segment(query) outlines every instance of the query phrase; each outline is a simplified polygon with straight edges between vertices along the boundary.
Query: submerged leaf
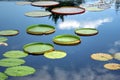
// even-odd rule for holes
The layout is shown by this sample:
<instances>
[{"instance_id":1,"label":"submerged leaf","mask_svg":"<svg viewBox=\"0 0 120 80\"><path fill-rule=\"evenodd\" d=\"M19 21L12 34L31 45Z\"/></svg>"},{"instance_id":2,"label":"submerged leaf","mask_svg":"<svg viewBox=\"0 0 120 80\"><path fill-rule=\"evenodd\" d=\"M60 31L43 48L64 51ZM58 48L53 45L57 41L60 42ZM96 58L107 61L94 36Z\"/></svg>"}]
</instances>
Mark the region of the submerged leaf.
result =
<instances>
[{"instance_id":1,"label":"submerged leaf","mask_svg":"<svg viewBox=\"0 0 120 80\"><path fill-rule=\"evenodd\" d=\"M12 51L8 51L3 54L3 56L10 58L20 58L28 56L28 54L22 51L16 50L10 50Z\"/></svg>"},{"instance_id":2,"label":"submerged leaf","mask_svg":"<svg viewBox=\"0 0 120 80\"><path fill-rule=\"evenodd\" d=\"M6 69L5 72L7 75L12 76L25 76L29 75L34 74L36 70L34 68L27 66L18 66L14 67L11 67Z\"/></svg>"},{"instance_id":3,"label":"submerged leaf","mask_svg":"<svg viewBox=\"0 0 120 80\"><path fill-rule=\"evenodd\" d=\"M111 70L120 70L120 64L114 63L108 63L104 65L104 68Z\"/></svg>"},{"instance_id":4,"label":"submerged leaf","mask_svg":"<svg viewBox=\"0 0 120 80\"><path fill-rule=\"evenodd\" d=\"M91 57L92 59L100 61L107 61L113 59L113 58L110 54L102 53L94 53L96 54L92 54Z\"/></svg>"},{"instance_id":5,"label":"submerged leaf","mask_svg":"<svg viewBox=\"0 0 120 80\"><path fill-rule=\"evenodd\" d=\"M26 62L22 59L18 59L8 58L4 58L6 59L1 59L0 62L0 66L6 67L17 66L25 63Z\"/></svg>"},{"instance_id":6,"label":"submerged leaf","mask_svg":"<svg viewBox=\"0 0 120 80\"><path fill-rule=\"evenodd\" d=\"M5 80L9 77L8 76L1 72L0 73L0 80Z\"/></svg>"},{"instance_id":7,"label":"submerged leaf","mask_svg":"<svg viewBox=\"0 0 120 80\"><path fill-rule=\"evenodd\" d=\"M63 58L67 55L66 52L60 51L52 51L48 52L45 52L44 55L46 58L53 59L58 59Z\"/></svg>"}]
</instances>

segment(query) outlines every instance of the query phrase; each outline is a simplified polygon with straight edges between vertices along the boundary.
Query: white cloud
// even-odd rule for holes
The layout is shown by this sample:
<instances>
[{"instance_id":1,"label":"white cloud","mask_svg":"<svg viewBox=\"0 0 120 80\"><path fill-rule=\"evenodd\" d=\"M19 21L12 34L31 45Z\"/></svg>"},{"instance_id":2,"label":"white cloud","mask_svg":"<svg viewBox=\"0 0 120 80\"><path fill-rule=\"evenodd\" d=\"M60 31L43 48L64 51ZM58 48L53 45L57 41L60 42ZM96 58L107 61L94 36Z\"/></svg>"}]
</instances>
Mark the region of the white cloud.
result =
<instances>
[{"instance_id":1,"label":"white cloud","mask_svg":"<svg viewBox=\"0 0 120 80\"><path fill-rule=\"evenodd\" d=\"M115 75L110 73L107 73L108 70L104 69L95 68L95 70L91 69L90 67L88 68L81 69L78 71L72 71L74 70L69 71L58 68L57 67L52 70L52 74L53 73L52 75L49 71L49 66L48 69L45 69L44 67L42 68L41 69L37 71L35 75L30 77L26 76L27 77L21 77L17 78L19 77L14 77L8 80L119 80L120 78L120 76L119 75ZM95 73L101 73L100 75Z\"/></svg>"},{"instance_id":2,"label":"white cloud","mask_svg":"<svg viewBox=\"0 0 120 80\"><path fill-rule=\"evenodd\" d=\"M88 28L96 28L103 24L103 23L110 22L113 20L110 18L103 18L105 19L101 19L89 21L81 21L81 22L74 20L69 20L59 23L58 27L59 25L59 29L68 29L81 28L79 27L83 28L81 27Z\"/></svg>"}]
</instances>

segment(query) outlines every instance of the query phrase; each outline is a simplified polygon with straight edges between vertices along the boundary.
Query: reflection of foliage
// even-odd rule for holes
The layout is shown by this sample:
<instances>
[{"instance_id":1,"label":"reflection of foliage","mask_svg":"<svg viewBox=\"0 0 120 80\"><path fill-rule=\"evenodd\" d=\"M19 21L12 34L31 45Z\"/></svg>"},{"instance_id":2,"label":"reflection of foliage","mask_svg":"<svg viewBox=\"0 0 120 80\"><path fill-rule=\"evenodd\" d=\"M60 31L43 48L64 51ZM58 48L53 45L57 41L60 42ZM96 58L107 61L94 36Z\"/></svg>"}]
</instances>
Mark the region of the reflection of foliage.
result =
<instances>
[{"instance_id":1,"label":"reflection of foliage","mask_svg":"<svg viewBox=\"0 0 120 80\"><path fill-rule=\"evenodd\" d=\"M120 6L120 0L116 0L115 5L116 11L118 11Z\"/></svg>"}]
</instances>

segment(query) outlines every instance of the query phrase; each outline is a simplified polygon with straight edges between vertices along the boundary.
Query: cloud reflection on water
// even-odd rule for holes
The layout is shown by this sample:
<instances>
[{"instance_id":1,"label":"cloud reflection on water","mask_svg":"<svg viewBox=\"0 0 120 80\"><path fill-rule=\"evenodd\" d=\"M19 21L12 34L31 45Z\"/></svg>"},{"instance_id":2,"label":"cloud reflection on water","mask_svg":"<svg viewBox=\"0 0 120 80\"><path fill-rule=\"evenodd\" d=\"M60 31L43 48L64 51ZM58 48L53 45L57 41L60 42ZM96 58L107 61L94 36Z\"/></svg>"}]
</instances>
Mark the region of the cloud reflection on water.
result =
<instances>
[{"instance_id":1,"label":"cloud reflection on water","mask_svg":"<svg viewBox=\"0 0 120 80\"><path fill-rule=\"evenodd\" d=\"M85 68L78 71L72 71L74 70L69 71L58 68L59 67L54 68L52 72L54 74L50 74L49 67L46 67L46 66L38 70L37 71L33 76L19 77L14 78L16 77L14 77L8 80L119 80L120 78L120 76L118 75L117 75L110 73L106 72L109 70L103 69L99 69L95 68L95 70L94 70L90 68Z\"/></svg>"},{"instance_id":2,"label":"cloud reflection on water","mask_svg":"<svg viewBox=\"0 0 120 80\"><path fill-rule=\"evenodd\" d=\"M87 21L86 20L82 21L70 20L67 20L63 22L61 22L58 24L59 28L59 29L63 30L67 29L70 30L68 29L81 28L97 28L104 23L111 22L112 20L112 18L106 18L102 19L95 20Z\"/></svg>"}]
</instances>

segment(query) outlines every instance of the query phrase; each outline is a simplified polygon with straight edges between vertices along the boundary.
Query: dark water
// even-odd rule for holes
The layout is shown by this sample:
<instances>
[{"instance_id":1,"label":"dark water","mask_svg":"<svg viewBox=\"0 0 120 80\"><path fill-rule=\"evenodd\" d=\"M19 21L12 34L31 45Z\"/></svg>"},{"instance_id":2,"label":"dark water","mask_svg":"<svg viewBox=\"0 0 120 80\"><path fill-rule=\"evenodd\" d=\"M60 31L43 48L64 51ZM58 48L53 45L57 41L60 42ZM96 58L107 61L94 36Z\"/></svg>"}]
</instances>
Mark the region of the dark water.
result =
<instances>
[{"instance_id":1,"label":"dark water","mask_svg":"<svg viewBox=\"0 0 120 80\"><path fill-rule=\"evenodd\" d=\"M16 5L16 2L12 2L2 1L0 3L0 30L9 29L16 29L20 31L19 35L15 36L8 37L9 40L7 41L8 45L7 47L5 46L0 46L0 59L5 58L1 55L5 52L11 50L23 50L23 45L33 42L41 42L50 43L54 45L55 50L61 50L65 51L67 54L66 58L55 60L51 60L46 58L41 55L36 56L32 55L30 55L23 59L27 62L24 65L30 66L35 68L36 69L36 73L32 75L24 77L9 77L8 80L120 80L120 70L115 71L111 71L103 68L104 63L115 62L120 63L120 61L114 60L115 59L108 61L105 62L95 61L90 58L90 55L93 53L103 52L106 53L113 54L116 52L120 52L120 12L118 6L116 9L114 2L111 7L111 8L108 9L100 12L90 12L86 11L84 14L70 15L64 16L64 22L60 19L55 23L53 19L48 17L34 18L24 16L24 13L29 11L36 10L44 10L44 8L36 7L34 7L30 5L20 6L21 5ZM52 38L57 35L62 34L71 34L75 35L74 32L74 27L78 27L76 26L85 27L91 27L96 28L99 30L99 34L98 34L94 36L84 37L80 37L82 41L79 45L71 46L63 46L57 45L52 42ZM34 24L46 24L55 26L56 30L56 32L52 34L48 35L44 35L40 36L30 35L26 33L26 28L31 25L33 25ZM0 72L5 72L3 71L7 68L2 67L0 67Z\"/></svg>"}]
</instances>

